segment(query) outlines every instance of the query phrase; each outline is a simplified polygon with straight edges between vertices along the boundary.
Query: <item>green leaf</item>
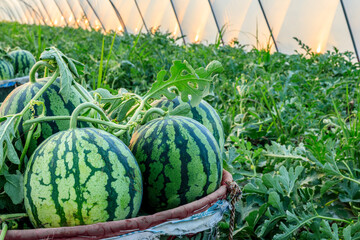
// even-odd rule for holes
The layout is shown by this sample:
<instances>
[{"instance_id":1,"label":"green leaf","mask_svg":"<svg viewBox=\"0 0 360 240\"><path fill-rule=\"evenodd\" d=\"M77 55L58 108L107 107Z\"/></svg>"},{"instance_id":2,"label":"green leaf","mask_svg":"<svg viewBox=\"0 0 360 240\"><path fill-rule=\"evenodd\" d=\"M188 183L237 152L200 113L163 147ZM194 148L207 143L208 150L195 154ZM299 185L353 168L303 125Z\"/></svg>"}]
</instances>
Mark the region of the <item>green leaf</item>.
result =
<instances>
[{"instance_id":1,"label":"green leaf","mask_svg":"<svg viewBox=\"0 0 360 240\"><path fill-rule=\"evenodd\" d=\"M346 226L348 227L344 228L343 232L344 240L352 240L351 233L351 226Z\"/></svg>"},{"instance_id":2,"label":"green leaf","mask_svg":"<svg viewBox=\"0 0 360 240\"><path fill-rule=\"evenodd\" d=\"M265 194L269 191L268 190L264 184L262 183L261 179L257 179L259 178L255 179L254 179L249 183L245 185L243 191L247 193L252 193Z\"/></svg>"},{"instance_id":3,"label":"green leaf","mask_svg":"<svg viewBox=\"0 0 360 240\"><path fill-rule=\"evenodd\" d=\"M119 121L119 122L124 120L126 116L126 115L129 111L134 105L136 102L136 100L134 99L129 99L121 103L119 107L114 111L114 114L116 114L116 120Z\"/></svg>"},{"instance_id":4,"label":"green leaf","mask_svg":"<svg viewBox=\"0 0 360 240\"><path fill-rule=\"evenodd\" d=\"M338 226L335 222L330 228L330 225L328 221L324 220L322 220L320 226L320 230L322 233L322 237L327 237L327 239L335 240L339 240Z\"/></svg>"},{"instance_id":5,"label":"green leaf","mask_svg":"<svg viewBox=\"0 0 360 240\"><path fill-rule=\"evenodd\" d=\"M331 164L327 162L326 164L325 162L324 168L325 172L330 175L338 176L342 175L341 174L337 168L338 167L335 167Z\"/></svg>"},{"instance_id":6,"label":"green leaf","mask_svg":"<svg viewBox=\"0 0 360 240\"><path fill-rule=\"evenodd\" d=\"M210 63L207 68L201 68L194 70L188 62L174 61L173 65L170 69L171 77L167 80L164 79L167 73L166 71L160 71L157 76L157 80L153 84L151 88L143 97L145 100L152 98L159 99L164 96L171 100L175 98L176 94L169 89L175 86L178 90L180 94L182 101L187 102L189 101L189 96L191 96L190 102L192 106L198 105L203 97L209 94L210 85L212 81L211 75L216 71L220 71L222 69L220 63L216 61Z\"/></svg>"},{"instance_id":7,"label":"green leaf","mask_svg":"<svg viewBox=\"0 0 360 240\"><path fill-rule=\"evenodd\" d=\"M15 125L15 121L18 117L14 116L9 118L1 125L0 126L0 168L1 170L5 161L5 157L7 156L10 161L15 164L20 164L20 160L14 147L12 143L12 141L15 135L15 128L14 130ZM6 145L6 149L7 149L6 155L4 155L4 145Z\"/></svg>"},{"instance_id":8,"label":"green leaf","mask_svg":"<svg viewBox=\"0 0 360 240\"><path fill-rule=\"evenodd\" d=\"M20 203L22 202L24 197L23 180L23 176L20 171L18 171L17 169L16 174L5 174L6 182L4 186L4 189L7 194L15 205Z\"/></svg>"},{"instance_id":9,"label":"green leaf","mask_svg":"<svg viewBox=\"0 0 360 240\"><path fill-rule=\"evenodd\" d=\"M79 77L79 75L76 67L74 63L74 60L64 55L61 51L54 47L49 47L51 48L46 48L44 52L41 54L40 59L44 61L51 61L51 62L55 61L60 70L60 72L61 86L60 91L67 100L71 91L70 90L72 84L74 80L73 75L76 77ZM75 63L79 64L79 62L75 61Z\"/></svg>"},{"instance_id":10,"label":"green leaf","mask_svg":"<svg viewBox=\"0 0 360 240\"><path fill-rule=\"evenodd\" d=\"M268 199L269 204L273 206L273 207L277 209L283 214L285 214L285 211L283 207L282 202L278 193L274 192L270 192L269 197L269 201Z\"/></svg>"},{"instance_id":11,"label":"green leaf","mask_svg":"<svg viewBox=\"0 0 360 240\"><path fill-rule=\"evenodd\" d=\"M326 181L324 185L322 186L320 191L321 195L323 195L332 187L338 184L341 181L335 180L328 180L330 181Z\"/></svg>"},{"instance_id":12,"label":"green leaf","mask_svg":"<svg viewBox=\"0 0 360 240\"><path fill-rule=\"evenodd\" d=\"M191 110L191 109L190 105L185 103L181 102L179 106L178 106L173 109L169 109L169 115L178 116L186 116Z\"/></svg>"}]
</instances>

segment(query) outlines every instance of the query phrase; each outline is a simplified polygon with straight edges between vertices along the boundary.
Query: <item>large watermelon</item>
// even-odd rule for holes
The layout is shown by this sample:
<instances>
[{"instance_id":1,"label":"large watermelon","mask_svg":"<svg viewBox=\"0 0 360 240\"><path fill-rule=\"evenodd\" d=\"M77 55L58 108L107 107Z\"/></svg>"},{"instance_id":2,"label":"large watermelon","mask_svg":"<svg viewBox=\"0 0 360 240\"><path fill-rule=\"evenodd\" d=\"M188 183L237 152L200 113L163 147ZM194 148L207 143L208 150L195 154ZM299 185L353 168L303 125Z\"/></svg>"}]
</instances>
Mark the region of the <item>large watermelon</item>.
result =
<instances>
[{"instance_id":1,"label":"large watermelon","mask_svg":"<svg viewBox=\"0 0 360 240\"><path fill-rule=\"evenodd\" d=\"M77 106L86 100L72 87L68 98L64 98L62 94L59 93L60 89L60 79L57 79L42 95L38 100L44 102L46 110L46 116L70 116L73 111ZM44 86L48 79L41 79L34 83L27 83L16 88L9 94L0 107L0 116L19 113L30 101L40 89ZM40 137L30 142L28 153L27 151L29 157L35 149L42 141L55 133L69 128L69 120L59 120L57 121L41 122L41 133ZM31 119L31 111L27 111L23 118L23 120L20 124L19 131L23 142L25 142L27 132L29 131L30 125L26 125L23 129L22 122ZM42 112L42 107L35 106L35 116L38 116ZM88 123L81 122L79 126L86 127L90 126Z\"/></svg>"},{"instance_id":2,"label":"large watermelon","mask_svg":"<svg viewBox=\"0 0 360 240\"><path fill-rule=\"evenodd\" d=\"M8 61L4 59L0 59L0 80L3 80L10 79L14 78L14 69L11 63Z\"/></svg>"},{"instance_id":3,"label":"large watermelon","mask_svg":"<svg viewBox=\"0 0 360 240\"><path fill-rule=\"evenodd\" d=\"M140 169L132 153L124 143L114 136L102 130L90 128L72 129L60 132L48 138L37 148L31 157L26 169L24 177L24 186L25 208L34 227L56 227L82 225L115 220L119 220L136 216L140 207L142 198L142 182Z\"/></svg>"},{"instance_id":4,"label":"large watermelon","mask_svg":"<svg viewBox=\"0 0 360 240\"><path fill-rule=\"evenodd\" d=\"M143 207L146 212L154 212L172 208L194 201L211 193L219 187L222 174L222 164L219 147L214 138L207 128L195 120L186 117L178 116L167 117L155 119L142 126L134 133L130 142L130 148L138 162L143 175L144 193Z\"/></svg>"},{"instance_id":5,"label":"large watermelon","mask_svg":"<svg viewBox=\"0 0 360 240\"><path fill-rule=\"evenodd\" d=\"M24 75L28 75L32 66L36 63L36 59L35 58L29 51L25 50L17 50L10 52L9 55L13 60L12 59L12 63L14 67L15 75L19 74L23 76Z\"/></svg>"},{"instance_id":6,"label":"large watermelon","mask_svg":"<svg viewBox=\"0 0 360 240\"><path fill-rule=\"evenodd\" d=\"M223 151L225 139L224 132L224 128L221 120L218 114L214 108L208 103L203 99L196 107L191 106L190 101L186 103L190 106L190 110L185 116L193 119L199 122L205 126L212 133L219 145L221 151ZM170 107L174 108L180 105L181 101L178 96L171 101L166 98L161 98L163 99L153 102L152 106L161 108L165 107L169 108Z\"/></svg>"}]
</instances>

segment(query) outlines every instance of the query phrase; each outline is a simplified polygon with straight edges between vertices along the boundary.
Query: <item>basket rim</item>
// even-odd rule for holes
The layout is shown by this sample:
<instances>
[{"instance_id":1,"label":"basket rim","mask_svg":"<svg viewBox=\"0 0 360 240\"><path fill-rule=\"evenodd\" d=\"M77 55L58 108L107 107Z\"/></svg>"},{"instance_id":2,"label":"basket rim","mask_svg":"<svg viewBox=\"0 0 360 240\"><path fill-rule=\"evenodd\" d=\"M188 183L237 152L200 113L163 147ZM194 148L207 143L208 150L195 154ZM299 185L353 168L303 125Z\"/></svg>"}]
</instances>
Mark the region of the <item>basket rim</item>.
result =
<instances>
[{"instance_id":1,"label":"basket rim","mask_svg":"<svg viewBox=\"0 0 360 240\"><path fill-rule=\"evenodd\" d=\"M44 228L20 230L8 230L4 239L9 240L51 239L99 239L112 237L121 235L136 231L143 230L171 220L178 220L186 218L198 213L205 211L217 201L221 199L225 199L229 193L228 188L228 184L233 181L232 175L224 169L221 184L221 185L216 191L200 199L184 205L171 209L163 211L150 215L143 216L122 220L76 226L69 227L49 228Z\"/></svg>"}]
</instances>

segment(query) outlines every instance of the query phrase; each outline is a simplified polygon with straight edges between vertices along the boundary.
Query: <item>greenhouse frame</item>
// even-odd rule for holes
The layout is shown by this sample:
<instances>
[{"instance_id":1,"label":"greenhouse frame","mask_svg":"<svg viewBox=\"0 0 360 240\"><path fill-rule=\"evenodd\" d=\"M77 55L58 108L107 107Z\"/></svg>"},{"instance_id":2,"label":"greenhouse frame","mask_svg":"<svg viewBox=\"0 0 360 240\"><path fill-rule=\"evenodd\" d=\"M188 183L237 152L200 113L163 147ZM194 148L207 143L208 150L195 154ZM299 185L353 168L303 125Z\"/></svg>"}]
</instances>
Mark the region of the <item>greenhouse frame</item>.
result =
<instances>
[{"instance_id":1,"label":"greenhouse frame","mask_svg":"<svg viewBox=\"0 0 360 240\"><path fill-rule=\"evenodd\" d=\"M360 31L353 31L359 28L360 20L356 10L360 8L360 2L353 0L224 0L172 0L168 1L162 0L1 0L0 5L0 21L16 21L22 23L55 26L68 26L78 28L101 30L105 32L115 31L135 34L139 32L153 32L157 30L167 32L178 39L179 44L200 42L209 44L219 41L224 44L231 44L236 41L249 47L265 48L288 54L300 49L299 43L293 37L300 39L315 51L319 53L336 48L340 51L350 51L355 53L358 59L358 47L360 43Z\"/></svg>"}]
</instances>

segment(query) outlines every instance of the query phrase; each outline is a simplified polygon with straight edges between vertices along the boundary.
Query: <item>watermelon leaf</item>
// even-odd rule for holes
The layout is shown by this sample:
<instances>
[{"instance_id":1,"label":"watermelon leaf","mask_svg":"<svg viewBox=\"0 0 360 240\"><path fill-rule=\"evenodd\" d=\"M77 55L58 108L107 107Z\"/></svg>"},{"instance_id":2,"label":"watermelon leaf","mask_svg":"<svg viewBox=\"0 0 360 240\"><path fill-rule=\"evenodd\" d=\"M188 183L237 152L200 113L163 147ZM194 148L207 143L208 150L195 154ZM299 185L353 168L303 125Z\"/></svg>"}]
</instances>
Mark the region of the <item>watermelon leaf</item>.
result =
<instances>
[{"instance_id":1,"label":"watermelon leaf","mask_svg":"<svg viewBox=\"0 0 360 240\"><path fill-rule=\"evenodd\" d=\"M11 199L14 204L18 204L22 202L24 198L23 181L23 176L20 171L19 172L17 169L16 174L5 174L6 182L4 186L4 189L7 194Z\"/></svg>"},{"instance_id":2,"label":"watermelon leaf","mask_svg":"<svg viewBox=\"0 0 360 240\"><path fill-rule=\"evenodd\" d=\"M15 135L15 129L14 131L15 121L17 117L18 116L14 116L9 118L0 126L0 168L1 170L5 161L5 157L7 156L10 161L15 164L20 164L20 160L12 143L12 140ZM4 151L4 145L6 145L6 151Z\"/></svg>"},{"instance_id":3,"label":"watermelon leaf","mask_svg":"<svg viewBox=\"0 0 360 240\"><path fill-rule=\"evenodd\" d=\"M51 48L46 48L44 52L40 55L40 60L47 61L55 61L60 71L61 87L60 91L64 96L65 98L69 98L70 88L74 80L73 75L78 78L79 76L77 69L75 64L79 65L80 63L68 57L61 52L61 51L54 47L49 47Z\"/></svg>"},{"instance_id":4,"label":"watermelon leaf","mask_svg":"<svg viewBox=\"0 0 360 240\"><path fill-rule=\"evenodd\" d=\"M187 102L189 101L189 94L191 97L191 105L198 105L203 97L209 94L210 85L212 81L211 74L222 71L222 67L220 62L216 61L212 61L206 68L201 68L194 70L187 61L182 62L180 61L174 61L173 65L170 69L170 73L171 75L169 79L165 81L165 77L167 73L165 70L160 71L157 76L157 80L153 84L151 88L143 97L143 99L147 100L151 98L159 99L164 96L171 100L175 98L176 94L169 89L175 86L178 90L180 94L182 101Z\"/></svg>"}]
</instances>

